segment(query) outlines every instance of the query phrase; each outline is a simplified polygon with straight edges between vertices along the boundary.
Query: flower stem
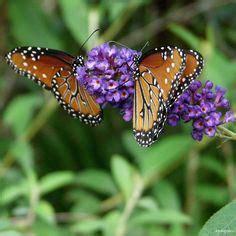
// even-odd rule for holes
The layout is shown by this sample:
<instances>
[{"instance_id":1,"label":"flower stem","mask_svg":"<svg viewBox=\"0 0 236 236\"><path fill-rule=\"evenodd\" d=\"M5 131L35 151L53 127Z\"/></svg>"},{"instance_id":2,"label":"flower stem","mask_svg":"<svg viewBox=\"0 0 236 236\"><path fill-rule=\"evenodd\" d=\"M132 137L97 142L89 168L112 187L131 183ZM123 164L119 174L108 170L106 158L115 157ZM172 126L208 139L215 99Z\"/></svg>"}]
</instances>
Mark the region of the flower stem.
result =
<instances>
[{"instance_id":1,"label":"flower stem","mask_svg":"<svg viewBox=\"0 0 236 236\"><path fill-rule=\"evenodd\" d=\"M199 155L197 151L195 150L194 150L189 153L189 157L187 162L186 179L186 207L185 205L186 213L189 215L194 216L195 206L196 208L196 202L195 191L197 180L197 173L199 166Z\"/></svg>"},{"instance_id":2,"label":"flower stem","mask_svg":"<svg viewBox=\"0 0 236 236\"><path fill-rule=\"evenodd\" d=\"M127 230L127 224L128 220L136 206L142 194L144 187L143 182L140 175L136 174L134 177L134 183L133 190L130 197L127 201L125 205L124 211L122 213L117 226L115 236L124 236Z\"/></svg>"},{"instance_id":3,"label":"flower stem","mask_svg":"<svg viewBox=\"0 0 236 236\"><path fill-rule=\"evenodd\" d=\"M218 126L217 128L218 134L217 132L218 137L225 138L231 140L236 140L236 133L233 132L221 125L222 126Z\"/></svg>"}]
</instances>

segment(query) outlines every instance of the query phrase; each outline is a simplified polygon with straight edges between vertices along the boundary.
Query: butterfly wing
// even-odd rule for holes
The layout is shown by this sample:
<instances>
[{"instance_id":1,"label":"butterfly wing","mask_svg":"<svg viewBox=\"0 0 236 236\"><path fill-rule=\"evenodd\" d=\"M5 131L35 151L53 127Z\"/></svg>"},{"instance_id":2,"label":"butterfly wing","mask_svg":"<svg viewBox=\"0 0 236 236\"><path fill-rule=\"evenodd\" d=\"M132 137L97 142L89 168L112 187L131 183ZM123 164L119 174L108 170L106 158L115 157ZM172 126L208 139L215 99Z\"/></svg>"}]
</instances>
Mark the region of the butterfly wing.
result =
<instances>
[{"instance_id":1,"label":"butterfly wing","mask_svg":"<svg viewBox=\"0 0 236 236\"><path fill-rule=\"evenodd\" d=\"M164 124L166 119L166 107L164 102L163 95L159 86L156 82L156 78L152 76L152 74L147 71L145 72L143 71L142 75L138 77L135 81L134 103L133 106L133 129L134 135L136 140L141 146L146 147L150 146L162 130Z\"/></svg>"},{"instance_id":2,"label":"butterfly wing","mask_svg":"<svg viewBox=\"0 0 236 236\"><path fill-rule=\"evenodd\" d=\"M182 75L185 68L186 60L186 55L183 49L175 47L165 46L167 47L156 48L148 52L141 57L139 66L144 66L156 79L160 87L163 94L163 99L166 104L172 103L175 99L175 95L179 84L179 81ZM138 72L142 73L142 69L140 67Z\"/></svg>"},{"instance_id":3,"label":"butterfly wing","mask_svg":"<svg viewBox=\"0 0 236 236\"><path fill-rule=\"evenodd\" d=\"M7 63L13 68L16 73L27 77L46 89L51 90L65 110L67 110L70 115L75 118L79 118L83 123L94 125L98 124L101 120L102 116L102 112L99 105L98 105L93 97L89 95L85 88L81 87L75 77L75 70L77 66L83 66L83 61L81 57L76 58L64 52L58 50L36 47L20 47L12 50L5 56Z\"/></svg>"},{"instance_id":4,"label":"butterfly wing","mask_svg":"<svg viewBox=\"0 0 236 236\"><path fill-rule=\"evenodd\" d=\"M27 76L30 79L34 81L41 86L47 89L51 89L51 80L54 75L62 68L70 68L72 63L75 59L74 57L68 54L61 51L46 48L34 47L18 47L9 52L5 57L8 64L13 68L15 72L23 76Z\"/></svg>"},{"instance_id":5,"label":"butterfly wing","mask_svg":"<svg viewBox=\"0 0 236 236\"><path fill-rule=\"evenodd\" d=\"M169 109L172 105L173 105L174 101L178 99L181 94L188 88L192 81L194 81L201 73L204 65L204 61L202 56L201 55L201 54L196 51L192 50L185 50L186 56L186 65L182 75L179 81L179 83L174 95L175 100L170 102L167 105Z\"/></svg>"},{"instance_id":6,"label":"butterfly wing","mask_svg":"<svg viewBox=\"0 0 236 236\"><path fill-rule=\"evenodd\" d=\"M94 126L101 122L102 118L102 111L100 107L95 100L95 98L88 94L85 88L79 85L79 81L76 79L74 74L70 70L66 69L62 69L56 73L52 80L52 91L60 104L71 116L75 118L79 118L82 122Z\"/></svg>"},{"instance_id":7,"label":"butterfly wing","mask_svg":"<svg viewBox=\"0 0 236 236\"><path fill-rule=\"evenodd\" d=\"M135 87L133 111L133 125L134 135L137 141L140 145L145 147L151 145L158 137L164 126L166 120L167 108L166 103L173 99L175 92L178 87L178 83L185 67L185 55L184 51L178 48L174 48L170 46L152 50L142 56L136 65L137 70L134 74L135 80Z\"/></svg>"}]
</instances>

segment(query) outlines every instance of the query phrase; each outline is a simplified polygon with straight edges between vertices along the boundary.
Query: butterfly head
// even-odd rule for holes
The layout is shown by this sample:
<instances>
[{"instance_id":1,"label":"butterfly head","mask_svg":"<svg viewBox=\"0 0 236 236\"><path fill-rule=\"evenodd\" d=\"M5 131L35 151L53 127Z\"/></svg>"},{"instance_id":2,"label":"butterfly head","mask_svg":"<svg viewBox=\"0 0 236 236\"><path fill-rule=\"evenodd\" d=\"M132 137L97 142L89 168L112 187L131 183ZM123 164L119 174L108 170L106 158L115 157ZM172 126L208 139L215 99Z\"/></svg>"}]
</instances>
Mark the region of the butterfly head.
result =
<instances>
[{"instance_id":1,"label":"butterfly head","mask_svg":"<svg viewBox=\"0 0 236 236\"><path fill-rule=\"evenodd\" d=\"M133 77L135 80L139 78L140 75L139 66L140 55L135 55L133 59L134 68L133 71Z\"/></svg>"},{"instance_id":2,"label":"butterfly head","mask_svg":"<svg viewBox=\"0 0 236 236\"><path fill-rule=\"evenodd\" d=\"M75 63L79 66L83 66L84 64L84 60L83 56L77 56L74 62Z\"/></svg>"},{"instance_id":3,"label":"butterfly head","mask_svg":"<svg viewBox=\"0 0 236 236\"><path fill-rule=\"evenodd\" d=\"M85 66L84 65L84 58L81 56L77 56L74 61L72 65L73 69L73 71L76 71L77 67Z\"/></svg>"},{"instance_id":4,"label":"butterfly head","mask_svg":"<svg viewBox=\"0 0 236 236\"><path fill-rule=\"evenodd\" d=\"M140 57L139 55L135 55L133 59L133 61L136 65L139 61Z\"/></svg>"}]
</instances>

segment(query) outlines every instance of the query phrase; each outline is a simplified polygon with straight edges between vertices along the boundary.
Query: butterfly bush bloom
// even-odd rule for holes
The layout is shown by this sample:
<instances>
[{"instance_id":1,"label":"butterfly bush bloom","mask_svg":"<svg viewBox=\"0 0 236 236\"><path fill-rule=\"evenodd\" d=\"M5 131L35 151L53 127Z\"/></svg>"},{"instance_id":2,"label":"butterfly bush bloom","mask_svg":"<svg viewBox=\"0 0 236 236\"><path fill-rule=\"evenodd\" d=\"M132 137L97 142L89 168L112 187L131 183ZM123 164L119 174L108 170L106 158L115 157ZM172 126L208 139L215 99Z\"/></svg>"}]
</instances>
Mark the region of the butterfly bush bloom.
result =
<instances>
[{"instance_id":1,"label":"butterfly bush bloom","mask_svg":"<svg viewBox=\"0 0 236 236\"><path fill-rule=\"evenodd\" d=\"M127 121L131 120L132 116L132 110L134 87L134 81L132 77L132 71L131 67L133 63L133 57L139 53L131 49L123 48L119 48L114 45L109 45L108 43L104 43L88 52L87 56L87 60L84 66L77 68L77 78L82 86L83 84L90 94L95 96L97 102L103 107L107 104L120 108L123 115L123 119Z\"/></svg>"},{"instance_id":2,"label":"butterfly bush bloom","mask_svg":"<svg viewBox=\"0 0 236 236\"><path fill-rule=\"evenodd\" d=\"M192 135L193 139L200 141L205 133L209 137L215 136L216 132L217 126L230 122L235 122L235 116L231 111L227 111L224 115L222 111L230 108L229 101L225 97L226 90L222 87L216 86L215 91L213 89L213 84L211 81L207 81L204 85L199 81L195 80L190 86L189 89L184 92L169 112L167 121L170 126L174 126L178 125L179 121L182 120L185 122L189 122L192 121L192 128L193 126Z\"/></svg>"}]
</instances>

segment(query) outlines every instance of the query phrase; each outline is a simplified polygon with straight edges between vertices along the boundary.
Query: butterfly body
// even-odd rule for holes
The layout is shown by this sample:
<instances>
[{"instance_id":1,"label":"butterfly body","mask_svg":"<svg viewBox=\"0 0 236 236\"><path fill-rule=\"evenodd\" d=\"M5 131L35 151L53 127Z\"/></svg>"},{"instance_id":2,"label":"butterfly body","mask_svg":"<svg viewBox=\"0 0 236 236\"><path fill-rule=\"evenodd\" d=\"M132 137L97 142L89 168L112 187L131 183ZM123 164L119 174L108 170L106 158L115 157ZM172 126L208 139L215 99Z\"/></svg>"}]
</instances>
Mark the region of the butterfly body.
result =
<instances>
[{"instance_id":1,"label":"butterfly body","mask_svg":"<svg viewBox=\"0 0 236 236\"><path fill-rule=\"evenodd\" d=\"M76 78L77 73L76 70L79 67L84 65L84 61L82 56L75 57L67 53L58 50L36 47L18 47L9 52L5 57L7 62L13 69L16 73L27 77L42 87L52 92L60 104L72 117L80 119L84 123L94 126L100 123L102 119L102 111L100 107L96 102L95 98L88 94L85 88L79 84L79 82Z\"/></svg>"},{"instance_id":2,"label":"butterfly body","mask_svg":"<svg viewBox=\"0 0 236 236\"><path fill-rule=\"evenodd\" d=\"M133 130L136 141L143 147L149 147L158 137L163 128L166 121L168 111L183 92L187 89L191 82L198 77L203 67L203 60L200 54L192 50L188 51L175 47L165 46L167 47L155 48L151 50L139 57L138 56L134 58L135 69L133 73L135 84L133 110Z\"/></svg>"}]
</instances>

